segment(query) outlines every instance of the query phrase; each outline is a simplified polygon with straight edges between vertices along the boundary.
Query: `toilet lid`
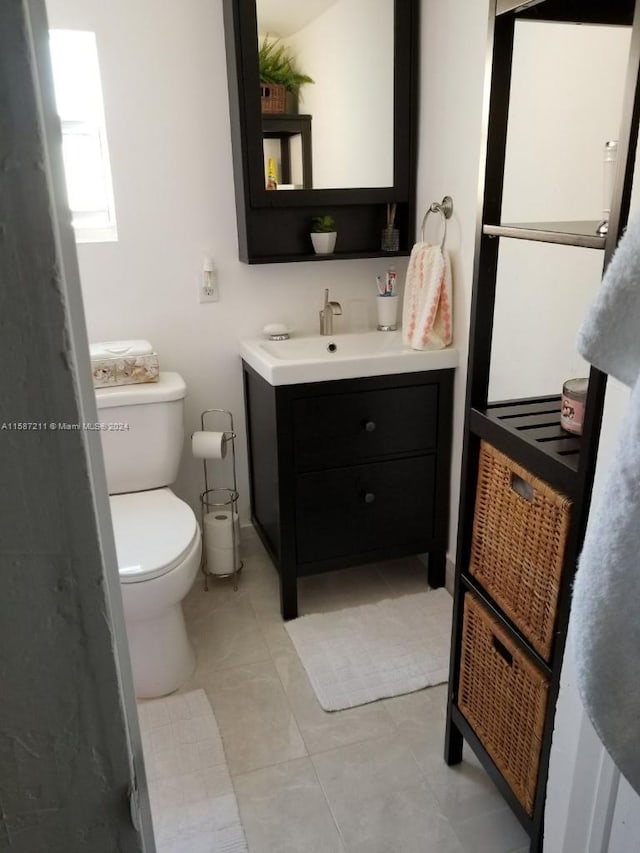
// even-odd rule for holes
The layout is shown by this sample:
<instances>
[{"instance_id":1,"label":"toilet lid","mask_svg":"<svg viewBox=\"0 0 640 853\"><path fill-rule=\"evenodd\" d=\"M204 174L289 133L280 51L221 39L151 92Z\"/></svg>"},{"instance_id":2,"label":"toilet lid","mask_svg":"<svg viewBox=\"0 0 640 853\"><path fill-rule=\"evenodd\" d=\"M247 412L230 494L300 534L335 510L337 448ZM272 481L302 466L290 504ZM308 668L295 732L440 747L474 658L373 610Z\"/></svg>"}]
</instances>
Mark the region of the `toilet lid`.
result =
<instances>
[{"instance_id":1,"label":"toilet lid","mask_svg":"<svg viewBox=\"0 0 640 853\"><path fill-rule=\"evenodd\" d=\"M182 562L198 533L196 518L190 507L168 488L135 493L114 495L110 497L111 510L120 578L125 583L147 580L163 575Z\"/></svg>"}]
</instances>

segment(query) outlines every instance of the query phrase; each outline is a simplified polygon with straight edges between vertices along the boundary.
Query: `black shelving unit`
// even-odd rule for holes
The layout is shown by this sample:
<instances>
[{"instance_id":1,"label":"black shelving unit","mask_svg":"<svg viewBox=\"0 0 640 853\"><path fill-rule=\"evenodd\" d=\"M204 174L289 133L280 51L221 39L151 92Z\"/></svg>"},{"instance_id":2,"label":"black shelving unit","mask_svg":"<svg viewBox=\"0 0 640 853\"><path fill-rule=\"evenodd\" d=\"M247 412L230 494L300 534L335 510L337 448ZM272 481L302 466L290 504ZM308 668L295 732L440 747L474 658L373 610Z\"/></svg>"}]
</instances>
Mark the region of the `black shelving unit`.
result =
<instances>
[{"instance_id":1,"label":"black shelving unit","mask_svg":"<svg viewBox=\"0 0 640 853\"><path fill-rule=\"evenodd\" d=\"M463 741L468 742L530 836L532 853L542 852L547 779L557 697L571 603L571 589L589 511L606 386L606 375L592 367L582 437L577 437L560 430L560 396L555 395L490 403L488 394L499 247L502 239L519 239L601 250L606 269L628 217L640 117L640 5L631 0L614 4L582 0L491 0L486 65L490 86L483 114L483 146L484 174L480 189L481 199L477 220L458 536L451 660L445 750L445 760L450 766L462 760ZM597 222L501 223L501 213L515 24L520 19L583 24L632 26L632 34L619 144L619 166L607 237L597 235ZM482 439L571 499L572 511L558 600L553 645L549 661L543 659L515 624L504 613L469 570L480 445ZM471 592L550 682L533 814L527 813L458 706L464 595Z\"/></svg>"},{"instance_id":2,"label":"black shelving unit","mask_svg":"<svg viewBox=\"0 0 640 853\"><path fill-rule=\"evenodd\" d=\"M499 237L504 237L573 246L585 248L605 249L605 237L597 234L598 221L585 221L583 222L556 222L534 223L520 223L493 225L487 224L483 225L483 233L488 236Z\"/></svg>"}]
</instances>

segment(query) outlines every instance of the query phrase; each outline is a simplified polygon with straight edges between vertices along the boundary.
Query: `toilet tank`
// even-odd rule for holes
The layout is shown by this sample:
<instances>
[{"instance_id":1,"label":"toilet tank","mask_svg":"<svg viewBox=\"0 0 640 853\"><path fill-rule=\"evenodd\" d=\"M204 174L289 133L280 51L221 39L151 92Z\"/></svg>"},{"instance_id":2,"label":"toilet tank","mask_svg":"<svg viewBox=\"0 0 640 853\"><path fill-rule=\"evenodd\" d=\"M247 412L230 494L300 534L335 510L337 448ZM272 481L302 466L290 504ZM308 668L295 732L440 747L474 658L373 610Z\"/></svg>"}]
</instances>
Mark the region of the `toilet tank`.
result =
<instances>
[{"instance_id":1,"label":"toilet tank","mask_svg":"<svg viewBox=\"0 0 640 853\"><path fill-rule=\"evenodd\" d=\"M172 484L176 479L184 442L183 403L186 393L186 385L179 373L161 373L158 382L95 389L99 422L104 425L101 434L109 494L115 494L154 489Z\"/></svg>"}]
</instances>

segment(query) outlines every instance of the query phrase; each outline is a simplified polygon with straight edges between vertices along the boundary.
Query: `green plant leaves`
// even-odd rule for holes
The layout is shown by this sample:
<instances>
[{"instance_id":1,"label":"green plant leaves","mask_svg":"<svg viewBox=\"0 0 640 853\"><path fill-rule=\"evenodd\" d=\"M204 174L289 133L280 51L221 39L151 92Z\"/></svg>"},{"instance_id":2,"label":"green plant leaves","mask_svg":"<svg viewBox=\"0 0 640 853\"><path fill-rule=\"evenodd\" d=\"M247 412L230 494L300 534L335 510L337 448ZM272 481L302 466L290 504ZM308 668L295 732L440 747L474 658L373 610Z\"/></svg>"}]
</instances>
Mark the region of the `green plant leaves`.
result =
<instances>
[{"instance_id":1,"label":"green plant leaves","mask_svg":"<svg viewBox=\"0 0 640 853\"><path fill-rule=\"evenodd\" d=\"M329 215L325 215L323 216L317 216L312 218L311 223L311 229L312 233L325 233L334 232L336 229L335 219Z\"/></svg>"},{"instance_id":2,"label":"green plant leaves","mask_svg":"<svg viewBox=\"0 0 640 853\"><path fill-rule=\"evenodd\" d=\"M259 47L258 55L259 61L259 71L261 82L284 85L289 92L297 94L302 85L314 83L313 79L299 71L296 66L294 57L289 53L287 47L281 43L279 39L273 39L267 34Z\"/></svg>"}]
</instances>

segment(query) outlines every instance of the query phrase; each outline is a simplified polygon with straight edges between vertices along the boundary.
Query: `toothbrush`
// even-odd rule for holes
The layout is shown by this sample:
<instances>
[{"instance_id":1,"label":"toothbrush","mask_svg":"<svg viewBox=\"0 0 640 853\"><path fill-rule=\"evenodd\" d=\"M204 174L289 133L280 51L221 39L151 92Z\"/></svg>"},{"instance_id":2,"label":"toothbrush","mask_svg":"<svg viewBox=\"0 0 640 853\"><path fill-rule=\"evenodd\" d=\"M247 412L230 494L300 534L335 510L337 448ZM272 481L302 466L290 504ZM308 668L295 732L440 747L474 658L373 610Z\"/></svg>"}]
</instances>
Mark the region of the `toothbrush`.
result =
<instances>
[{"instance_id":1,"label":"toothbrush","mask_svg":"<svg viewBox=\"0 0 640 853\"><path fill-rule=\"evenodd\" d=\"M396 274L395 269L391 268L387 271L386 282L385 295L390 296L396 295L395 294Z\"/></svg>"},{"instance_id":2,"label":"toothbrush","mask_svg":"<svg viewBox=\"0 0 640 853\"><path fill-rule=\"evenodd\" d=\"M377 274L376 279L377 290L380 296L386 296L387 294L385 285L383 285L382 276Z\"/></svg>"}]
</instances>

